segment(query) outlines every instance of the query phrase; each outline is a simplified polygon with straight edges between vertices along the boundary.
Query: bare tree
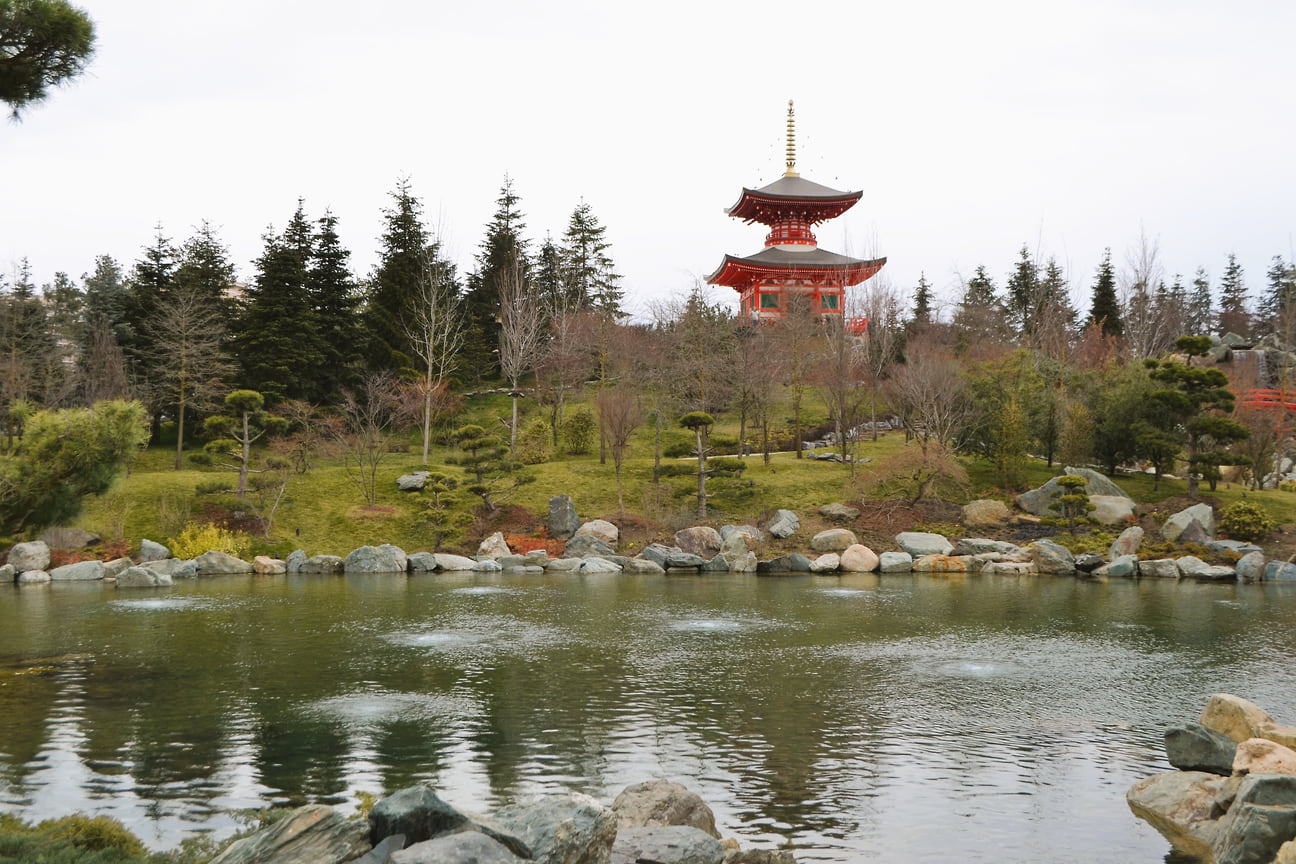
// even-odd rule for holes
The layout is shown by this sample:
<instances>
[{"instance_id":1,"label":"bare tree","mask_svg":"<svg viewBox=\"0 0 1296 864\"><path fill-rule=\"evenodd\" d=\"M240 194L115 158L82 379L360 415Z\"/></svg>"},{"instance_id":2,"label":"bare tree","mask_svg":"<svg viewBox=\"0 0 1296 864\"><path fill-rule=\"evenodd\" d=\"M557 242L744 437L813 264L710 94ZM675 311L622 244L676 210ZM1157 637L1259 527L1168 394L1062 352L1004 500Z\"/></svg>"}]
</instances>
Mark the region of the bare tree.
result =
<instances>
[{"instance_id":1,"label":"bare tree","mask_svg":"<svg viewBox=\"0 0 1296 864\"><path fill-rule=\"evenodd\" d=\"M790 293L785 296L787 307L783 319L778 323L779 342L782 364L792 404L796 458L803 459L802 439L803 435L801 418L803 398L816 360L821 332L818 319L804 295Z\"/></svg>"},{"instance_id":2,"label":"bare tree","mask_svg":"<svg viewBox=\"0 0 1296 864\"><path fill-rule=\"evenodd\" d=\"M128 398L130 392L123 353L109 327L103 321L97 321L91 325L86 353L79 358L78 378L84 403L91 406L100 401Z\"/></svg>"},{"instance_id":3,"label":"bare tree","mask_svg":"<svg viewBox=\"0 0 1296 864\"><path fill-rule=\"evenodd\" d=\"M863 335L863 352L862 363L869 385L869 399L872 440L877 441L877 394L896 357L901 329L902 302L899 293L890 283L885 274L880 273L864 284L862 291L847 294L845 314L849 317L866 317L868 326Z\"/></svg>"},{"instance_id":4,"label":"bare tree","mask_svg":"<svg viewBox=\"0 0 1296 864\"><path fill-rule=\"evenodd\" d=\"M368 506L373 507L377 502L377 473L379 465L390 451L390 437L399 411L393 379L387 374L369 376L358 390L344 390L338 414L331 418L325 429L337 446L344 461L347 473L360 490Z\"/></svg>"},{"instance_id":5,"label":"bare tree","mask_svg":"<svg viewBox=\"0 0 1296 864\"><path fill-rule=\"evenodd\" d=\"M548 333L536 364L537 396L548 400L551 407L550 420L554 447L558 446L565 410L565 398L568 391L579 388L590 373L594 359L583 336L589 328L586 321L587 315L579 310L576 299L571 292L557 292L547 300Z\"/></svg>"},{"instance_id":6,"label":"bare tree","mask_svg":"<svg viewBox=\"0 0 1296 864\"><path fill-rule=\"evenodd\" d=\"M442 257L436 245L423 252L418 285L410 318L405 324L405 333L413 351L423 363L418 385L423 401L421 421L422 425L422 465L428 465L434 404L437 393L445 390L447 381L457 368L467 329L466 313L455 283L453 265Z\"/></svg>"},{"instance_id":7,"label":"bare tree","mask_svg":"<svg viewBox=\"0 0 1296 864\"><path fill-rule=\"evenodd\" d=\"M913 467L914 501L920 501L941 476L949 460L952 438L966 416L968 409L964 381L959 366L954 359L927 346L917 345L908 350L905 364L897 366L888 383L890 398L899 411L902 421L919 448L920 457Z\"/></svg>"},{"instance_id":8,"label":"bare tree","mask_svg":"<svg viewBox=\"0 0 1296 864\"><path fill-rule=\"evenodd\" d=\"M821 388L830 418L833 422L842 459L849 464L852 476L855 472L855 463L851 452L856 428L862 421L867 396L860 385L865 376L866 358L865 340L850 331L841 317L835 317L823 321L825 347L822 363L816 367L816 377Z\"/></svg>"},{"instance_id":9,"label":"bare tree","mask_svg":"<svg viewBox=\"0 0 1296 864\"><path fill-rule=\"evenodd\" d=\"M1178 335L1173 326L1174 322L1157 309L1156 293L1164 278L1164 270L1160 261L1158 240L1148 237L1145 230L1141 230L1138 241L1127 251L1125 265L1118 274L1122 305L1122 318L1126 343L1133 358L1138 360L1156 356L1170 346Z\"/></svg>"},{"instance_id":10,"label":"bare tree","mask_svg":"<svg viewBox=\"0 0 1296 864\"><path fill-rule=\"evenodd\" d=\"M534 368L541 344L545 314L540 299L527 282L521 264L516 258L503 274L500 283L500 347L499 354L501 370L510 384L512 400L512 416L509 447L511 455L515 449L518 417L517 402L520 383L523 377Z\"/></svg>"},{"instance_id":11,"label":"bare tree","mask_svg":"<svg viewBox=\"0 0 1296 864\"><path fill-rule=\"evenodd\" d=\"M622 469L630 438L643 420L638 398L624 386L605 389L598 393L596 404L600 425L610 448L614 464L617 485L619 514L624 517L625 513L622 483Z\"/></svg>"}]
</instances>

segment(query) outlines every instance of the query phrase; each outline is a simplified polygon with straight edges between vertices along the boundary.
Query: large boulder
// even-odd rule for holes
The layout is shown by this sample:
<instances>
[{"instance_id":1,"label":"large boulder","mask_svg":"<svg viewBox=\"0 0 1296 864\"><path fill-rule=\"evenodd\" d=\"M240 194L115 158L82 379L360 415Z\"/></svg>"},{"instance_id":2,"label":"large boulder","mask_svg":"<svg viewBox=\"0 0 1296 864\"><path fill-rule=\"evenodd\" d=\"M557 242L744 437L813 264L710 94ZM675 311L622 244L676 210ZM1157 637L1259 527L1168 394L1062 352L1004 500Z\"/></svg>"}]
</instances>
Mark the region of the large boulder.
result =
<instances>
[{"instance_id":1,"label":"large boulder","mask_svg":"<svg viewBox=\"0 0 1296 864\"><path fill-rule=\"evenodd\" d=\"M513 554L502 532L495 532L484 539L479 545L477 552L478 558L489 558L497 560Z\"/></svg>"},{"instance_id":2,"label":"large boulder","mask_svg":"<svg viewBox=\"0 0 1296 864\"><path fill-rule=\"evenodd\" d=\"M330 555L316 555L302 561L296 572L303 574L320 575L335 575L343 572L344 562L341 557Z\"/></svg>"},{"instance_id":3,"label":"large boulder","mask_svg":"<svg viewBox=\"0 0 1296 864\"><path fill-rule=\"evenodd\" d=\"M1120 557L1130 555L1136 555L1141 545L1145 533L1141 527L1134 525L1125 529L1109 547L1108 559L1113 561Z\"/></svg>"},{"instance_id":4,"label":"large boulder","mask_svg":"<svg viewBox=\"0 0 1296 864\"><path fill-rule=\"evenodd\" d=\"M303 549L296 549L288 555L285 561L287 574L295 574L299 572L302 565L308 559Z\"/></svg>"},{"instance_id":5,"label":"large boulder","mask_svg":"<svg viewBox=\"0 0 1296 864\"><path fill-rule=\"evenodd\" d=\"M407 554L407 565L411 573L425 573L437 570L437 562L434 554L426 551L421 551Z\"/></svg>"},{"instance_id":6,"label":"large boulder","mask_svg":"<svg viewBox=\"0 0 1296 864\"><path fill-rule=\"evenodd\" d=\"M979 499L970 502L962 507L961 514L961 523L970 529L995 528L1007 525L1011 518L1011 511L1003 502L991 499Z\"/></svg>"},{"instance_id":7,"label":"large boulder","mask_svg":"<svg viewBox=\"0 0 1296 864\"><path fill-rule=\"evenodd\" d=\"M713 558L722 551L723 541L719 532L708 526L694 526L677 531L674 536L676 546L684 552L708 559Z\"/></svg>"},{"instance_id":8,"label":"large boulder","mask_svg":"<svg viewBox=\"0 0 1296 864\"><path fill-rule=\"evenodd\" d=\"M1235 569L1238 579L1242 581L1256 581L1262 578L1266 562L1263 551L1253 551L1245 554L1236 562Z\"/></svg>"},{"instance_id":9,"label":"large boulder","mask_svg":"<svg viewBox=\"0 0 1296 864\"><path fill-rule=\"evenodd\" d=\"M437 569L451 571L473 571L478 563L473 559L463 556L445 553L434 553L433 557L437 565Z\"/></svg>"},{"instance_id":10,"label":"large boulder","mask_svg":"<svg viewBox=\"0 0 1296 864\"><path fill-rule=\"evenodd\" d=\"M623 568L623 572L629 575L659 575L665 573L665 568L656 562L643 557L629 558Z\"/></svg>"},{"instance_id":11,"label":"large boulder","mask_svg":"<svg viewBox=\"0 0 1296 864\"><path fill-rule=\"evenodd\" d=\"M845 528L832 528L816 533L811 541L811 549L817 552L841 552L853 545L858 545L858 539L853 532Z\"/></svg>"},{"instance_id":12,"label":"large boulder","mask_svg":"<svg viewBox=\"0 0 1296 864\"><path fill-rule=\"evenodd\" d=\"M747 533L736 531L731 531L727 537L723 537L719 555L724 556L726 560L732 560L744 556L757 548L757 542Z\"/></svg>"},{"instance_id":13,"label":"large boulder","mask_svg":"<svg viewBox=\"0 0 1296 864\"><path fill-rule=\"evenodd\" d=\"M285 561L264 555L259 555L254 557L252 564L254 572L259 575L279 575L286 574L287 570L287 566Z\"/></svg>"},{"instance_id":14,"label":"large boulder","mask_svg":"<svg viewBox=\"0 0 1296 864\"><path fill-rule=\"evenodd\" d=\"M36 541L17 543L8 552L7 563L13 566L18 574L28 570L47 570L51 560L49 546L43 541Z\"/></svg>"},{"instance_id":15,"label":"large boulder","mask_svg":"<svg viewBox=\"0 0 1296 864\"><path fill-rule=\"evenodd\" d=\"M1296 774L1296 751L1275 742L1260 738L1251 738L1236 744L1231 768L1234 775L1242 775L1254 773Z\"/></svg>"},{"instance_id":16,"label":"large boulder","mask_svg":"<svg viewBox=\"0 0 1296 864\"><path fill-rule=\"evenodd\" d=\"M1119 556L1111 561L1106 567L1106 571L1103 575L1122 578L1131 578L1139 575L1139 559L1133 554Z\"/></svg>"},{"instance_id":17,"label":"large boulder","mask_svg":"<svg viewBox=\"0 0 1296 864\"><path fill-rule=\"evenodd\" d=\"M51 581L91 581L102 580L105 576L106 570L103 562L96 560L90 560L61 566L49 571Z\"/></svg>"},{"instance_id":18,"label":"large boulder","mask_svg":"<svg viewBox=\"0 0 1296 864\"><path fill-rule=\"evenodd\" d=\"M1092 495L1088 498L1094 509L1087 515L1104 525L1116 525L1123 524L1136 514L1136 505L1133 500L1124 496Z\"/></svg>"},{"instance_id":19,"label":"large boulder","mask_svg":"<svg viewBox=\"0 0 1296 864\"><path fill-rule=\"evenodd\" d=\"M1201 725L1222 733L1239 743L1250 738L1264 738L1286 746L1296 748L1296 728L1279 724L1263 709L1247 700L1230 694L1214 694L1203 710L1200 721Z\"/></svg>"},{"instance_id":20,"label":"large boulder","mask_svg":"<svg viewBox=\"0 0 1296 864\"><path fill-rule=\"evenodd\" d=\"M655 864L722 864L725 858L725 850L719 840L696 828L689 826L671 825L673 826L623 828L618 831L612 848L611 864L639 864L646 861Z\"/></svg>"},{"instance_id":21,"label":"large boulder","mask_svg":"<svg viewBox=\"0 0 1296 864\"><path fill-rule=\"evenodd\" d=\"M615 547L619 540L619 530L616 525L606 520L596 519L582 524L576 532L575 537L590 536L598 539L610 546Z\"/></svg>"},{"instance_id":22,"label":"large boulder","mask_svg":"<svg viewBox=\"0 0 1296 864\"><path fill-rule=\"evenodd\" d=\"M1180 574L1174 559L1165 558L1163 559L1149 559L1139 561L1138 569L1140 577L1151 578L1178 579Z\"/></svg>"},{"instance_id":23,"label":"large boulder","mask_svg":"<svg viewBox=\"0 0 1296 864\"><path fill-rule=\"evenodd\" d=\"M1053 541L1045 539L1040 539L1031 544L1032 560L1038 572L1043 574L1060 575L1074 574L1076 569L1074 556L1068 549Z\"/></svg>"},{"instance_id":24,"label":"large boulder","mask_svg":"<svg viewBox=\"0 0 1296 864\"><path fill-rule=\"evenodd\" d=\"M194 562L176 558L168 558L161 560L148 562L142 566L156 573L170 576L175 579L188 579L196 577L197 569Z\"/></svg>"},{"instance_id":25,"label":"large boulder","mask_svg":"<svg viewBox=\"0 0 1296 864\"><path fill-rule=\"evenodd\" d=\"M1165 745L1168 762L1174 767L1182 771L1195 771L1227 776L1232 774L1235 754L1238 746L1229 736L1197 724L1186 724L1167 729L1165 733Z\"/></svg>"},{"instance_id":26,"label":"large boulder","mask_svg":"<svg viewBox=\"0 0 1296 864\"><path fill-rule=\"evenodd\" d=\"M879 572L884 574L895 573L906 573L911 571L913 558L908 552L895 552L887 551L879 554Z\"/></svg>"},{"instance_id":27,"label":"large boulder","mask_svg":"<svg viewBox=\"0 0 1296 864\"><path fill-rule=\"evenodd\" d=\"M539 864L599 864L609 861L612 846L617 834L617 818L613 811L588 796L578 793L562 795L507 806L496 813L496 822L523 840L532 851L532 858Z\"/></svg>"},{"instance_id":28,"label":"large boulder","mask_svg":"<svg viewBox=\"0 0 1296 864\"><path fill-rule=\"evenodd\" d=\"M1213 773L1190 771L1170 771L1156 774L1135 783L1127 794L1127 803L1134 815L1148 822L1179 851L1207 860L1213 855L1212 841L1215 833L1217 799L1226 788L1229 780Z\"/></svg>"},{"instance_id":29,"label":"large boulder","mask_svg":"<svg viewBox=\"0 0 1296 864\"><path fill-rule=\"evenodd\" d=\"M22 585L48 584L51 580L50 575L46 570L26 570L16 575L16 583ZM12 565L5 564L5 567L11 567Z\"/></svg>"},{"instance_id":30,"label":"large boulder","mask_svg":"<svg viewBox=\"0 0 1296 864\"><path fill-rule=\"evenodd\" d=\"M68 550L78 550L99 544L102 540L100 535L78 528L58 526L48 528L42 532L38 539L46 543L51 549Z\"/></svg>"},{"instance_id":31,"label":"large boulder","mask_svg":"<svg viewBox=\"0 0 1296 864\"><path fill-rule=\"evenodd\" d=\"M849 522L857 519L860 515L860 511L856 508L839 503L832 503L819 507L817 512L825 518L836 521Z\"/></svg>"},{"instance_id":32,"label":"large boulder","mask_svg":"<svg viewBox=\"0 0 1296 864\"><path fill-rule=\"evenodd\" d=\"M902 532L895 537L896 544L905 552L915 559L928 555L951 555L954 548L947 538L939 534L924 532Z\"/></svg>"},{"instance_id":33,"label":"large boulder","mask_svg":"<svg viewBox=\"0 0 1296 864\"><path fill-rule=\"evenodd\" d=\"M1039 488L1023 493L1017 497L1016 502L1021 509L1036 516L1056 516L1058 512L1050 508L1063 492L1055 476ZM1111 496L1128 498L1129 496L1107 477L1091 469L1083 468L1064 467L1064 475L1082 476L1086 481L1084 492L1090 496Z\"/></svg>"},{"instance_id":34,"label":"large boulder","mask_svg":"<svg viewBox=\"0 0 1296 864\"><path fill-rule=\"evenodd\" d=\"M131 566L116 577L116 588L121 589L167 586L173 583L172 577L165 574L160 574L150 568L143 566Z\"/></svg>"},{"instance_id":35,"label":"large boulder","mask_svg":"<svg viewBox=\"0 0 1296 864\"><path fill-rule=\"evenodd\" d=\"M1286 582L1292 582L1296 581L1296 564L1280 561L1270 561L1264 568L1262 572L1263 581Z\"/></svg>"},{"instance_id":36,"label":"large boulder","mask_svg":"<svg viewBox=\"0 0 1296 864\"><path fill-rule=\"evenodd\" d=\"M567 557L583 558L590 557L598 557L615 555L615 549L605 541L592 534L583 534L579 533L566 542L564 554Z\"/></svg>"},{"instance_id":37,"label":"large boulder","mask_svg":"<svg viewBox=\"0 0 1296 864\"><path fill-rule=\"evenodd\" d=\"M772 536L781 539L785 539L800 530L800 520L794 512L784 509L778 509L766 528Z\"/></svg>"},{"instance_id":38,"label":"large boulder","mask_svg":"<svg viewBox=\"0 0 1296 864\"><path fill-rule=\"evenodd\" d=\"M397 478L397 482L398 490L404 492L416 492L421 491L425 488L430 472L424 471L416 471L409 474L403 475Z\"/></svg>"},{"instance_id":39,"label":"large boulder","mask_svg":"<svg viewBox=\"0 0 1296 864\"><path fill-rule=\"evenodd\" d=\"M667 569L682 569L699 568L703 566L708 560L699 555L693 554L681 550L672 553L667 556L664 567Z\"/></svg>"},{"instance_id":40,"label":"large boulder","mask_svg":"<svg viewBox=\"0 0 1296 864\"><path fill-rule=\"evenodd\" d=\"M550 498L547 527L549 537L557 539L567 539L573 536L580 527L580 520L573 502L569 496L563 494Z\"/></svg>"},{"instance_id":41,"label":"large boulder","mask_svg":"<svg viewBox=\"0 0 1296 864\"><path fill-rule=\"evenodd\" d=\"M1162 535L1166 540L1173 542L1181 539L1181 535L1188 529L1192 522L1197 522L1208 540L1214 537L1215 529L1215 522L1213 510L1209 504L1199 503L1170 516L1163 525L1161 529Z\"/></svg>"},{"instance_id":42,"label":"large boulder","mask_svg":"<svg viewBox=\"0 0 1296 864\"><path fill-rule=\"evenodd\" d=\"M443 800L430 788L424 785L416 785L398 791L376 803L370 811L368 821L371 842L376 845L386 838L399 834L404 835L406 847L447 834L465 831L481 833L502 844L513 854L523 858L531 858L532 850L523 839L495 822L463 812Z\"/></svg>"},{"instance_id":43,"label":"large boulder","mask_svg":"<svg viewBox=\"0 0 1296 864\"><path fill-rule=\"evenodd\" d=\"M354 864L437 864L521 864L526 860L515 855L504 845L485 835L470 831L444 835L390 853L389 857L371 861L359 861Z\"/></svg>"},{"instance_id":44,"label":"large boulder","mask_svg":"<svg viewBox=\"0 0 1296 864\"><path fill-rule=\"evenodd\" d=\"M581 559L577 572L584 574L603 574L618 573L622 571L621 566L614 562L605 558L594 556Z\"/></svg>"},{"instance_id":45,"label":"large boulder","mask_svg":"<svg viewBox=\"0 0 1296 864\"><path fill-rule=\"evenodd\" d=\"M823 573L836 572L840 567L840 555L834 552L828 552L812 560L810 566L811 572L818 573Z\"/></svg>"},{"instance_id":46,"label":"large boulder","mask_svg":"<svg viewBox=\"0 0 1296 864\"><path fill-rule=\"evenodd\" d=\"M956 543L952 555L982 555L987 553L1008 554L1020 553L1022 548L1010 542L978 538L962 538Z\"/></svg>"},{"instance_id":47,"label":"large boulder","mask_svg":"<svg viewBox=\"0 0 1296 864\"><path fill-rule=\"evenodd\" d=\"M1183 556L1175 560L1183 578L1188 578L1203 581L1237 581L1237 574L1234 568L1221 565L1211 565L1194 556Z\"/></svg>"},{"instance_id":48,"label":"large boulder","mask_svg":"<svg viewBox=\"0 0 1296 864\"><path fill-rule=\"evenodd\" d=\"M384 544L380 546L362 546L349 553L344 562L344 572L351 573L406 573L408 566L407 556L403 550L391 544Z\"/></svg>"},{"instance_id":49,"label":"large boulder","mask_svg":"<svg viewBox=\"0 0 1296 864\"><path fill-rule=\"evenodd\" d=\"M757 572L766 573L783 573L796 572L803 573L810 572L810 560L804 555L797 553L792 553L767 561L763 561L758 564Z\"/></svg>"},{"instance_id":50,"label":"large boulder","mask_svg":"<svg viewBox=\"0 0 1296 864\"><path fill-rule=\"evenodd\" d=\"M860 544L856 544L849 547L840 554L840 568L846 572L870 572L877 569L879 565L879 557L868 547Z\"/></svg>"},{"instance_id":51,"label":"large boulder","mask_svg":"<svg viewBox=\"0 0 1296 864\"><path fill-rule=\"evenodd\" d=\"M193 560L197 574L201 576L252 573L254 568L251 563L217 550L213 550L202 554Z\"/></svg>"},{"instance_id":52,"label":"large boulder","mask_svg":"<svg viewBox=\"0 0 1296 864\"><path fill-rule=\"evenodd\" d=\"M754 573L758 571L759 563L758 557L754 551L749 551L733 558L724 558L730 572L735 573Z\"/></svg>"},{"instance_id":53,"label":"large boulder","mask_svg":"<svg viewBox=\"0 0 1296 864\"><path fill-rule=\"evenodd\" d=\"M699 796L682 785L665 779L636 783L624 789L612 803L611 808L617 818L618 829L675 825L690 826L701 830L717 839L721 836L717 830L713 811Z\"/></svg>"},{"instance_id":54,"label":"large boulder","mask_svg":"<svg viewBox=\"0 0 1296 864\"><path fill-rule=\"evenodd\" d=\"M934 554L920 557L913 561L911 566L912 572L939 575L961 576L969 572L969 561L976 561L976 559L966 556L938 555ZM979 570L982 562L977 561L975 567Z\"/></svg>"},{"instance_id":55,"label":"large boulder","mask_svg":"<svg viewBox=\"0 0 1296 864\"><path fill-rule=\"evenodd\" d=\"M741 533L747 535L750 539L749 548L755 549L757 545L764 542L764 534L756 527L752 525L724 525L720 530L722 540L728 540L733 533Z\"/></svg>"},{"instance_id":56,"label":"large boulder","mask_svg":"<svg viewBox=\"0 0 1296 864\"><path fill-rule=\"evenodd\" d=\"M137 563L147 563L159 560L164 560L171 557L171 553L166 546L144 538L140 543L140 547L137 559Z\"/></svg>"},{"instance_id":57,"label":"large boulder","mask_svg":"<svg viewBox=\"0 0 1296 864\"><path fill-rule=\"evenodd\" d=\"M1252 773L1243 779L1228 810L1219 820L1214 839L1214 861L1218 864L1262 864L1273 861L1281 846L1296 836L1296 775Z\"/></svg>"},{"instance_id":58,"label":"large boulder","mask_svg":"<svg viewBox=\"0 0 1296 864\"><path fill-rule=\"evenodd\" d=\"M370 849L369 828L365 821L348 819L326 805L315 804L298 808L270 827L235 842L214 859L210 864L331 864L348 861L362 855Z\"/></svg>"}]
</instances>

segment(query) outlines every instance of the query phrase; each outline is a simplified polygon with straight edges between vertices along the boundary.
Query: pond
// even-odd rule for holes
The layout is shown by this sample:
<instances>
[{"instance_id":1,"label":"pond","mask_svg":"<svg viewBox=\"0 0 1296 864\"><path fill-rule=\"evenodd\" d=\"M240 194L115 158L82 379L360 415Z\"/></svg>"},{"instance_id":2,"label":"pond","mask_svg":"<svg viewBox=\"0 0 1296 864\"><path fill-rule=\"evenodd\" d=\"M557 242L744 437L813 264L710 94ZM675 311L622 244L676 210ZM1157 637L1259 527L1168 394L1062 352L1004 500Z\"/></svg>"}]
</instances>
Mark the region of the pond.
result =
<instances>
[{"instance_id":1,"label":"pond","mask_svg":"<svg viewBox=\"0 0 1296 864\"><path fill-rule=\"evenodd\" d=\"M154 848L170 848L192 832L232 833L237 809L319 801L353 812L360 792L381 793L428 781L450 802L481 812L534 793L573 788L607 801L628 784L661 776L684 782L713 806L722 832L750 845L792 847L799 861L1164 862L1170 847L1123 802L1133 781L1166 768L1161 738L1166 726L1193 720L1214 691L1242 694L1286 722L1296 721L1296 591L1273 586L997 577L948 581L917 576L669 577L475 574L415 576L222 577L133 592L98 583L0 588L0 809L37 819L79 811L117 816Z\"/></svg>"}]
</instances>

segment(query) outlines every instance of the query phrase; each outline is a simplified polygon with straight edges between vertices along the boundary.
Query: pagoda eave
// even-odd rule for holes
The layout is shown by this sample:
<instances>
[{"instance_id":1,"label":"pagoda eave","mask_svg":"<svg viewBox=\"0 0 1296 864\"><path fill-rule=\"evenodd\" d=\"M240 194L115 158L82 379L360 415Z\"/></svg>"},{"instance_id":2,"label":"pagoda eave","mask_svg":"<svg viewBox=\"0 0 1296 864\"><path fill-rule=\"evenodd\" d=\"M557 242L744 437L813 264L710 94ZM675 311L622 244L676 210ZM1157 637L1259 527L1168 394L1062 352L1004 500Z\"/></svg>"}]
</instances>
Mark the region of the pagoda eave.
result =
<instances>
[{"instance_id":1,"label":"pagoda eave","mask_svg":"<svg viewBox=\"0 0 1296 864\"><path fill-rule=\"evenodd\" d=\"M847 287L855 286L872 277L885 265L887 259L855 260L840 264L764 264L727 254L720 267L706 279L708 284L725 286L741 291L752 285L768 280L783 282L790 280L800 280L810 282L820 282L830 278Z\"/></svg>"},{"instance_id":2,"label":"pagoda eave","mask_svg":"<svg viewBox=\"0 0 1296 864\"><path fill-rule=\"evenodd\" d=\"M855 205L862 197L862 191L850 193L837 193L833 196L815 197L770 194L761 191L744 188L739 200L724 212L731 217L768 225L793 214L812 225L838 217Z\"/></svg>"}]
</instances>

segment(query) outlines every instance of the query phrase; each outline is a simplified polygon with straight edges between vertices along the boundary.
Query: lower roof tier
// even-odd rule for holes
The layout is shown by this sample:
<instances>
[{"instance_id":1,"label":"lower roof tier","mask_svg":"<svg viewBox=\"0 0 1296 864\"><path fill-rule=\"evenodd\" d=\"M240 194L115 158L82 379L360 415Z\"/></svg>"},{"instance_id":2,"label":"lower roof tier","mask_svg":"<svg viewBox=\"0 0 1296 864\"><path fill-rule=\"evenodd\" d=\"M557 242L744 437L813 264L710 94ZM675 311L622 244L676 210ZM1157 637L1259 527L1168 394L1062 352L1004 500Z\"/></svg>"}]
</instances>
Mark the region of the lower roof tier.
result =
<instances>
[{"instance_id":1,"label":"lower roof tier","mask_svg":"<svg viewBox=\"0 0 1296 864\"><path fill-rule=\"evenodd\" d=\"M768 247L753 255L746 257L726 255L720 267L706 279L708 284L728 286L740 291L751 285L766 279L820 281L831 279L845 286L854 286L870 278L878 272L887 261L886 257L868 260L857 259L818 248L803 250L790 250Z\"/></svg>"}]
</instances>

